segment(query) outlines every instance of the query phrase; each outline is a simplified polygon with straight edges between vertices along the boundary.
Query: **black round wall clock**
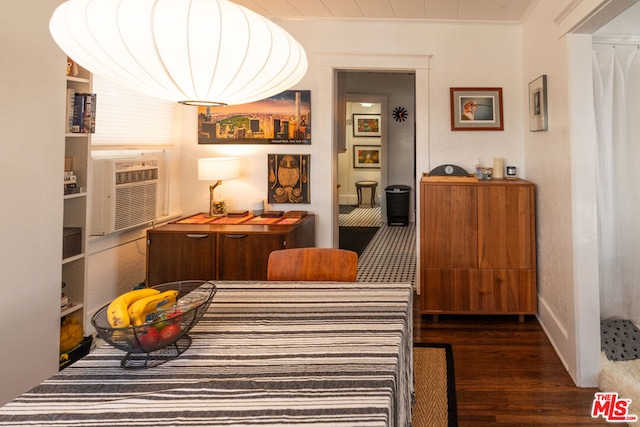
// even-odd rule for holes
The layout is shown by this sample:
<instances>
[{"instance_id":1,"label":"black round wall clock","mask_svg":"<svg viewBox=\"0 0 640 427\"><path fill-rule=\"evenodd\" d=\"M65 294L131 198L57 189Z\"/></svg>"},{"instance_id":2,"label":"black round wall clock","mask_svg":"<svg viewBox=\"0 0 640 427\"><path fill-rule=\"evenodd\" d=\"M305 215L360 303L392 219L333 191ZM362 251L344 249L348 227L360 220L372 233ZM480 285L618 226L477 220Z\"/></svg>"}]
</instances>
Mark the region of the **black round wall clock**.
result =
<instances>
[{"instance_id":1,"label":"black round wall clock","mask_svg":"<svg viewBox=\"0 0 640 427\"><path fill-rule=\"evenodd\" d=\"M393 117L396 121L401 122L405 121L407 119L408 115L408 114L407 110L403 107L396 107L393 111Z\"/></svg>"}]
</instances>

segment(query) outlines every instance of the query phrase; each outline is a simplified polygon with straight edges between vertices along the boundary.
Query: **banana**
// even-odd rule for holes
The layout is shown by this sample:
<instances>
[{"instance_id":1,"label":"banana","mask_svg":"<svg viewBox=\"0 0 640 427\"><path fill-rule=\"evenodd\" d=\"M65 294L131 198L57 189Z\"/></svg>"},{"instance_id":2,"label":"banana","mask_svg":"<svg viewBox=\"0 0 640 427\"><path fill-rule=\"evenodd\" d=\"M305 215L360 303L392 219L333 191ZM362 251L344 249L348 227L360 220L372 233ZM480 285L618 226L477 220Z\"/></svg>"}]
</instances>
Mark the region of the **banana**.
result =
<instances>
[{"instance_id":1,"label":"banana","mask_svg":"<svg viewBox=\"0 0 640 427\"><path fill-rule=\"evenodd\" d=\"M175 304L178 293L178 290L169 290L159 294L140 299L131 304L128 309L128 315L133 326L138 326L146 322L148 315L155 312L162 307L168 307Z\"/></svg>"},{"instance_id":2,"label":"banana","mask_svg":"<svg viewBox=\"0 0 640 427\"><path fill-rule=\"evenodd\" d=\"M115 328L121 328L130 326L130 318L128 312L128 308L131 304L139 299L159 294L159 290L151 288L144 288L127 292L114 299L110 304L107 310L107 317L110 325Z\"/></svg>"}]
</instances>

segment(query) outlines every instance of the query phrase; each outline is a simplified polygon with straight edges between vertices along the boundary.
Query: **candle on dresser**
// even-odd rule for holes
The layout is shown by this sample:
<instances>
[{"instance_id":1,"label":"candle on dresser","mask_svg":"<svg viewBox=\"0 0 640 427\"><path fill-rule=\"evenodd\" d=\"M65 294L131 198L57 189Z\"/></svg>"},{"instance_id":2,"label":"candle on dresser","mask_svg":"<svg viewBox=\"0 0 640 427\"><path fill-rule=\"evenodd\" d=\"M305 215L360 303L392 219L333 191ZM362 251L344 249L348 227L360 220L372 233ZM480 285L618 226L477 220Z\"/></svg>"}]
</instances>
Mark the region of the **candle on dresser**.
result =
<instances>
[{"instance_id":1,"label":"candle on dresser","mask_svg":"<svg viewBox=\"0 0 640 427\"><path fill-rule=\"evenodd\" d=\"M504 159L500 157L494 157L493 160L493 173L492 175L494 179L503 179L504 177Z\"/></svg>"}]
</instances>

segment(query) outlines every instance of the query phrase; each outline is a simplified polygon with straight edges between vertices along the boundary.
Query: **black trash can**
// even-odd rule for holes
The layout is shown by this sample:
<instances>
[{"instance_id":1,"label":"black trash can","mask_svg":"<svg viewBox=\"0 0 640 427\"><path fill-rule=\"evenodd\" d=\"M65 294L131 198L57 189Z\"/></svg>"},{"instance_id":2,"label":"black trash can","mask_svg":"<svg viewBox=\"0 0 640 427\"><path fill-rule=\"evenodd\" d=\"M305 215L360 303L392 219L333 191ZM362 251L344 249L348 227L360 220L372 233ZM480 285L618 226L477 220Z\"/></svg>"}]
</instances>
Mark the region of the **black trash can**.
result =
<instances>
[{"instance_id":1,"label":"black trash can","mask_svg":"<svg viewBox=\"0 0 640 427\"><path fill-rule=\"evenodd\" d=\"M390 185L385 188L387 212L387 221L389 226L401 225L402 226L408 226L409 222L409 199L411 187L406 185Z\"/></svg>"}]
</instances>

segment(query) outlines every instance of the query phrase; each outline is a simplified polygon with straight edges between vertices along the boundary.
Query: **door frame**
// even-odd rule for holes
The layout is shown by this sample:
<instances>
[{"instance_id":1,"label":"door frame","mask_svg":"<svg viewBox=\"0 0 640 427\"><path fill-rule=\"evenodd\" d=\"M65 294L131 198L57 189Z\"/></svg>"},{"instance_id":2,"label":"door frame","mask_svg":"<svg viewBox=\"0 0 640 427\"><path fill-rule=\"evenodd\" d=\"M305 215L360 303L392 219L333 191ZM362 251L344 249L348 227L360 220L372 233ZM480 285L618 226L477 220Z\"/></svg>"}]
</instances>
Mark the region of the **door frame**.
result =
<instances>
[{"instance_id":1,"label":"door frame","mask_svg":"<svg viewBox=\"0 0 640 427\"><path fill-rule=\"evenodd\" d=\"M333 190L331 206L332 212L328 226L332 231L332 237L333 247L338 247L339 242L338 223L337 156L340 145L336 131L337 122L336 117L339 83L337 77L337 71L357 70L362 71L384 71L388 72L407 71L414 73L415 77L415 120L416 150L415 157L416 171L429 171L429 125L430 121L429 106L429 75L431 55L373 54L369 55L337 54L319 54L315 63L320 81L330 81L332 89L329 100L321 94L321 103L328 102L331 109L330 115L333 119L330 123L333 140L331 146L332 155L331 186ZM418 251L419 222L416 218L416 251ZM414 185L418 188L421 174L417 173ZM415 203L419 207L419 194Z\"/></svg>"}]
</instances>

